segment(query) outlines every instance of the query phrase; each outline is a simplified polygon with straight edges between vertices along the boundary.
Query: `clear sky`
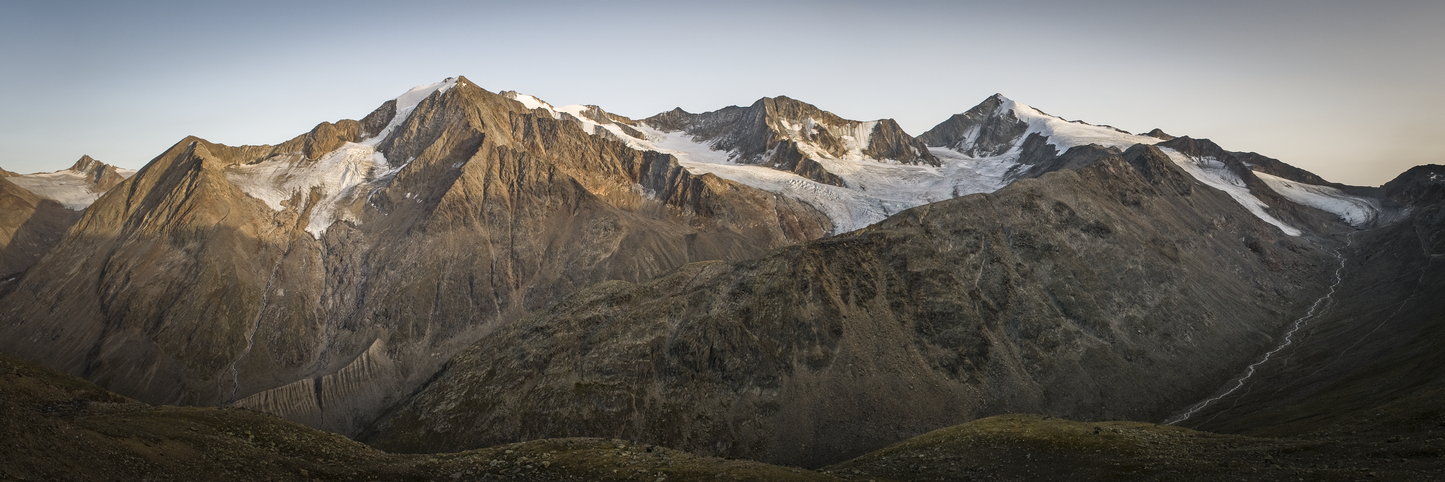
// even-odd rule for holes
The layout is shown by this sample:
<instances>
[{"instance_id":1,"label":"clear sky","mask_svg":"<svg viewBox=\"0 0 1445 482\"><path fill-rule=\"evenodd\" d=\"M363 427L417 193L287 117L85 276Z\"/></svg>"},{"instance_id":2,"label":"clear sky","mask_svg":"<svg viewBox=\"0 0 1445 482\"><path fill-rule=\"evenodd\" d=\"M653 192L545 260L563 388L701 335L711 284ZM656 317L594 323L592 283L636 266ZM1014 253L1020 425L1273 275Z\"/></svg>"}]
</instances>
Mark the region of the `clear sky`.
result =
<instances>
[{"instance_id":1,"label":"clear sky","mask_svg":"<svg viewBox=\"0 0 1445 482\"><path fill-rule=\"evenodd\" d=\"M0 87L6 94L0 121L0 168L25 173L62 169L84 154L124 167L138 168L188 134L225 144L274 144L306 132L318 122L360 117L411 87L462 74L491 91L519 90L558 105L586 103L629 117L646 117L678 106L693 113L749 104L763 96L788 95L854 120L893 118L915 136L997 92L1052 114L1139 132L1158 127L1171 134L1210 138L1230 150L1260 152L1345 184L1378 185L1412 165L1445 161L1445 1L1285 1L737 2L323 2L88 2L0 0Z\"/></svg>"}]
</instances>

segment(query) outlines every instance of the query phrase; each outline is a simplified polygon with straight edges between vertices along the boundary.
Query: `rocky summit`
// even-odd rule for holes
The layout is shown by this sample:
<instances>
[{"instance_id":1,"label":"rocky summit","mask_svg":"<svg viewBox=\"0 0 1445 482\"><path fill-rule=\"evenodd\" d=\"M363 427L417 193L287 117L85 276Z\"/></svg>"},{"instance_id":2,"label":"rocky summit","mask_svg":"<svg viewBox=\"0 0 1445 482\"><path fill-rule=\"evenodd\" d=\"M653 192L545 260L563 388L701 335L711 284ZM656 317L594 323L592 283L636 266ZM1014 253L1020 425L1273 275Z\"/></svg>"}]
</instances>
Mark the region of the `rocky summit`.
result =
<instances>
[{"instance_id":1,"label":"rocky summit","mask_svg":"<svg viewBox=\"0 0 1445 482\"><path fill-rule=\"evenodd\" d=\"M137 172L85 158L55 173L0 175L0 393L4 411L0 479L93 480L109 476L179 481L225 474L243 479L666 480L790 480L1339 479L1437 480L1445 475L1445 424L1440 408L1444 305L1432 295L1445 288L1445 167L1419 165L1379 188L1339 184L1275 159L1156 129L1144 135L1060 117L997 94L913 138L892 120L854 121L781 95L694 115L679 109L635 119L592 105L556 106L527 93L488 91L463 76L402 92L358 120L330 121L276 145L231 146L184 137Z\"/></svg>"}]
</instances>

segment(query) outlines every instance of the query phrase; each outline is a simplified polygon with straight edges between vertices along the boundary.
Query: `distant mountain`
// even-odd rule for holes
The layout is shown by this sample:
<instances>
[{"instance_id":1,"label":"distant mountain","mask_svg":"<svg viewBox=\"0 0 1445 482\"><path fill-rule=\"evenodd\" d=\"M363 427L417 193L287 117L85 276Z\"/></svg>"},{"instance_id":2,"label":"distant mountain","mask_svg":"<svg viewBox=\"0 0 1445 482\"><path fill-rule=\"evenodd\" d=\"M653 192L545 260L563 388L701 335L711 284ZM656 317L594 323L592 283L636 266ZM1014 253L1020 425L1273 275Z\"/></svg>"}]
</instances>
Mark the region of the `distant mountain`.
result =
<instances>
[{"instance_id":1,"label":"distant mountain","mask_svg":"<svg viewBox=\"0 0 1445 482\"><path fill-rule=\"evenodd\" d=\"M29 267L58 242L62 234L80 218L79 210L83 209L105 192L118 185L136 172L107 165L86 155L81 157L72 167L61 171L23 175L1 170L0 177L0 293L3 293L8 283Z\"/></svg>"},{"instance_id":2,"label":"distant mountain","mask_svg":"<svg viewBox=\"0 0 1445 482\"><path fill-rule=\"evenodd\" d=\"M10 173L5 176L9 181L41 197L59 202L69 209L79 211L92 203L104 193L136 173L136 171L117 168L98 161L86 155L69 168L51 173L21 174Z\"/></svg>"}]
</instances>

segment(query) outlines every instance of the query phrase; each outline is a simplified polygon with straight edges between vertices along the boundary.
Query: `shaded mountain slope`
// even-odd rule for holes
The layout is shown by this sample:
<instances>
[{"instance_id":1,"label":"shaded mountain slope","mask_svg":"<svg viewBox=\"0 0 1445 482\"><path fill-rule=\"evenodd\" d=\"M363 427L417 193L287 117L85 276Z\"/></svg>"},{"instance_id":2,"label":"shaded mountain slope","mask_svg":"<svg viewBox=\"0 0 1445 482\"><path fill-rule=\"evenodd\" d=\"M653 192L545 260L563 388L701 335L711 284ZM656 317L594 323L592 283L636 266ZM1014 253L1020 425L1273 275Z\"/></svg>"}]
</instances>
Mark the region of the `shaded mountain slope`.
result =
<instances>
[{"instance_id":1,"label":"shaded mountain slope","mask_svg":"<svg viewBox=\"0 0 1445 482\"><path fill-rule=\"evenodd\" d=\"M1296 342L1267 363L1234 392L1204 408L1181 424L1215 431L1269 435L1294 435L1321 430L1333 425L1349 426L1352 431L1361 426L1429 427L1445 421L1445 412L1439 408L1445 389L1445 356L1439 348L1445 345L1445 307L1436 296L1445 290L1445 205L1438 201L1412 206L1410 215L1398 223L1353 235L1339 288L1295 338ZM1437 183L1445 184L1445 171L1436 166Z\"/></svg>"},{"instance_id":2,"label":"shaded mountain slope","mask_svg":"<svg viewBox=\"0 0 1445 482\"><path fill-rule=\"evenodd\" d=\"M58 202L38 196L28 190L14 184L4 177L0 177L0 297L18 275L33 264L58 241L63 234L79 217L79 213L67 209Z\"/></svg>"},{"instance_id":3,"label":"shaded mountain slope","mask_svg":"<svg viewBox=\"0 0 1445 482\"><path fill-rule=\"evenodd\" d=\"M822 236L833 229L824 215L804 203L710 176L693 176L666 155L636 150L533 111L460 78L415 89L360 120L327 123L277 146L226 146L191 137L180 142L90 206L54 252L19 279L0 302L0 350L84 376L100 385L150 403L210 405L231 402L345 433L369 421L377 409L428 378L452 353L496 328L573 290L609 279L640 281L693 260L752 258L776 247Z\"/></svg>"},{"instance_id":4,"label":"shaded mountain slope","mask_svg":"<svg viewBox=\"0 0 1445 482\"><path fill-rule=\"evenodd\" d=\"M439 451L560 435L623 437L714 454L812 466L835 462L938 427L997 413L1033 411L1082 419L1158 419L1221 384L1307 307L1299 293L1321 293L1334 259L1328 252L1265 224L1223 193L1200 185L1155 148L1139 146L1074 170L1014 183L992 195L971 195L910 210L867 229L774 252L753 262L691 264L643 284L616 282L594 286L489 336L453 360L438 378L365 435L376 446L396 451Z\"/></svg>"}]
</instances>

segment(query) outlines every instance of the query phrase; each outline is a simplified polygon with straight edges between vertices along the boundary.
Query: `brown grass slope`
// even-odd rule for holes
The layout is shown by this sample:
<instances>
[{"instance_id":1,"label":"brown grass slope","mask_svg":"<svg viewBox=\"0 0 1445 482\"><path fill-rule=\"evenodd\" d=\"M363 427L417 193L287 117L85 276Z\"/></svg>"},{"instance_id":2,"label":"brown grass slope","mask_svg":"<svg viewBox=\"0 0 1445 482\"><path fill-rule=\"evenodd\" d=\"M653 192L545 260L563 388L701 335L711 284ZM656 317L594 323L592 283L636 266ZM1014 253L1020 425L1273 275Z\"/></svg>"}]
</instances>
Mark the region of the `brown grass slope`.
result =
<instances>
[{"instance_id":1,"label":"brown grass slope","mask_svg":"<svg viewBox=\"0 0 1445 482\"><path fill-rule=\"evenodd\" d=\"M263 413L240 409L156 407L121 397L75 377L0 354L0 481L103 481L126 480L177 481L212 480L261 481L303 480L456 481L646 481L671 480L828 481L836 478L809 471L745 461L703 457L679 451L615 440L587 439L542 440L450 454L422 455L390 455L334 434L322 432Z\"/></svg>"},{"instance_id":2,"label":"brown grass slope","mask_svg":"<svg viewBox=\"0 0 1445 482\"><path fill-rule=\"evenodd\" d=\"M1077 480L1266 481L1293 480L1328 481L1384 480L1427 481L1445 479L1445 427L1410 438L1376 433L1333 437L1297 437L1279 438L1216 434L1177 427L1135 422L1080 422L1035 415L1007 415L986 418L928 433L842 463L820 469L824 473L845 474L856 480L876 477L908 481L1073 481Z\"/></svg>"}]
</instances>

